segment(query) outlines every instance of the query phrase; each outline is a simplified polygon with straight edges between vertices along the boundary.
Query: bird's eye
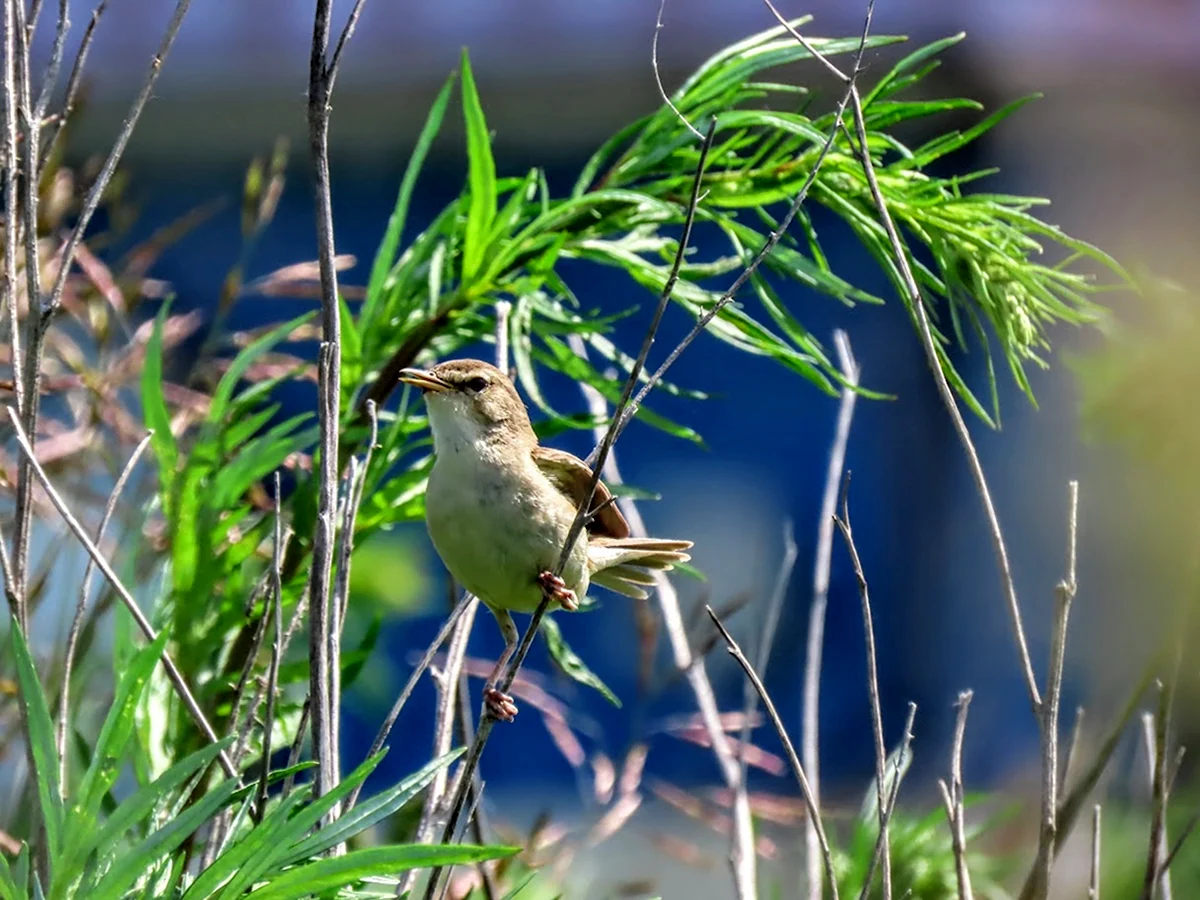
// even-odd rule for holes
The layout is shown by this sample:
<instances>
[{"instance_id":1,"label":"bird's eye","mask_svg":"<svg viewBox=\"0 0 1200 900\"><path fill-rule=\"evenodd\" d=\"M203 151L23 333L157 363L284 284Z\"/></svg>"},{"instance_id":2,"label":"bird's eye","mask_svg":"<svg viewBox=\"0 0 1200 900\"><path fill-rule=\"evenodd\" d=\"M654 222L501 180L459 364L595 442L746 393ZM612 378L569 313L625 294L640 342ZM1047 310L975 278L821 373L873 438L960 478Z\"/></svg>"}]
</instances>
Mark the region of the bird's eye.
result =
<instances>
[{"instance_id":1,"label":"bird's eye","mask_svg":"<svg viewBox=\"0 0 1200 900\"><path fill-rule=\"evenodd\" d=\"M487 379L481 376L477 376L465 382L465 387L471 392L476 393L483 390L487 387L488 383Z\"/></svg>"}]
</instances>

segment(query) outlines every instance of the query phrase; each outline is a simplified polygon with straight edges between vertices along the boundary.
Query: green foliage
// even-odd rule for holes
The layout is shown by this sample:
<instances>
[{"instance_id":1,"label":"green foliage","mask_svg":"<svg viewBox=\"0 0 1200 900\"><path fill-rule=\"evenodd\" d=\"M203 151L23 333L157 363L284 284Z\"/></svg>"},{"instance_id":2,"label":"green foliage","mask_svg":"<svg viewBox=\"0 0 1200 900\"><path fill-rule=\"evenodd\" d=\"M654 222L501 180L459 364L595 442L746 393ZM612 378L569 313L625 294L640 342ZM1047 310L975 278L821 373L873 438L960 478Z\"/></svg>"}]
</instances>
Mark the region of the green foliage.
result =
<instances>
[{"instance_id":1,"label":"green foliage","mask_svg":"<svg viewBox=\"0 0 1200 900\"><path fill-rule=\"evenodd\" d=\"M281 605L289 619L303 600L316 506L313 415L283 418L271 395L280 384L312 378L311 364L286 348L318 337L310 313L247 336L216 329L182 386L168 382L166 353L196 325L164 305L141 339L140 401L157 471L157 492L142 512L149 540L134 563L161 638L142 648L123 616L115 623L115 698L93 743L74 728L88 764L61 783L51 709L19 629L10 632L17 683L28 723L37 810L46 835L45 860L0 857L0 894L6 898L285 897L339 890L408 868L506 858L514 848L402 845L356 848L341 856L321 857L405 807L455 755L444 756L330 823L320 819L372 772L380 756L365 761L331 793L316 799L305 784L285 790L302 766L268 772L272 793L265 809L257 809L257 784L223 777L213 763L224 750L249 774L266 765L259 699L272 645L274 500L265 484L279 470L287 475L279 506L288 537L280 575ZM387 407L396 366L463 353L495 338L497 301L511 303L507 339L518 382L541 415L540 434L596 427L592 416L552 407L542 386L555 377L594 386L612 405L628 372L635 357L611 338L615 323L642 305L585 309L568 283L565 263L583 261L620 270L650 298L662 291L675 257L700 150L691 129L666 105L631 124L596 150L567 194L554 197L540 168L512 176L497 171L483 102L465 51L459 71L438 92L407 166L361 302L340 298L344 453L362 452L368 433L365 399L378 399L378 442L364 476L363 501L353 535L360 563L373 553L393 556L384 587L410 600L422 587L413 563L370 539L422 516L430 443L423 411L407 389ZM1125 276L1107 256L1031 215L1040 200L964 191L987 172L944 179L929 168L1020 108L1015 103L969 127L910 149L891 132L899 124L977 105L965 99L903 100L956 37L911 52L863 96L868 146L927 298L946 376L972 409L989 421L998 417L993 374L990 411L952 366L950 350L974 342L986 353L1000 352L1016 382L1029 394L1025 364L1044 365L1050 324L1091 322L1098 314L1081 264ZM809 52L778 27L731 46L704 62L670 99L698 129L716 123L696 222L726 244L714 257L685 256L671 304L692 320L706 313L768 240L838 122L808 113L803 91L768 80L772 69L806 59ZM846 305L884 303L833 270L804 208L740 297L712 319L707 334L743 352L767 357L829 394L837 391L841 375L783 290L800 285ZM852 146L845 120L810 195L849 226L907 299ZM462 191L422 231L406 232L414 189L458 84L468 161ZM942 897L954 874L945 823L896 815L892 844L899 888L919 897ZM219 297L218 326L245 290L284 290L289 277L278 272L247 287L241 277L282 188L284 155L278 147L271 161L252 164L243 188L243 249ZM281 659L271 745L278 750L296 739L308 662L294 648ZM208 745L179 707L159 664L167 647L224 741ZM542 626L552 658L567 675L618 702L548 619ZM875 827L867 814L837 859L846 894L863 878ZM339 659L345 687L361 671L382 627L377 615ZM643 423L701 445L701 433L652 407L638 411ZM827 56L851 54L858 39L813 39ZM991 896L989 860L972 858L979 896ZM658 390L698 400L703 393L666 381ZM575 354L570 337L583 338L590 358ZM867 42L874 49L903 40L884 36ZM1040 263L1043 246L1066 259ZM356 599L370 578L352 579Z\"/></svg>"},{"instance_id":2,"label":"green foliage","mask_svg":"<svg viewBox=\"0 0 1200 900\"><path fill-rule=\"evenodd\" d=\"M411 868L469 863L512 856L517 847L403 844L370 848L327 859L321 855L337 844L349 841L399 809L427 786L436 774L461 754L460 750L443 756L334 821L321 826L320 819L372 773L384 753L366 760L331 792L315 800L308 784L270 800L257 823L246 816L258 785L206 774L219 753L231 749L232 736L187 755L156 778L113 796L115 784L129 753L136 709L146 702L150 671L160 663L166 636L139 650L123 673L86 770L77 784L59 785L59 763L47 701L18 623L10 624L10 640L17 671L20 699L29 715L40 820L48 832L45 866L35 874L24 851L13 867L0 854L0 895L6 900L29 898L111 900L134 897L232 900L238 897L294 897L342 887L373 877L388 877ZM211 828L224 810L237 810L236 825L208 865L195 867L190 842L214 839Z\"/></svg>"}]
</instances>

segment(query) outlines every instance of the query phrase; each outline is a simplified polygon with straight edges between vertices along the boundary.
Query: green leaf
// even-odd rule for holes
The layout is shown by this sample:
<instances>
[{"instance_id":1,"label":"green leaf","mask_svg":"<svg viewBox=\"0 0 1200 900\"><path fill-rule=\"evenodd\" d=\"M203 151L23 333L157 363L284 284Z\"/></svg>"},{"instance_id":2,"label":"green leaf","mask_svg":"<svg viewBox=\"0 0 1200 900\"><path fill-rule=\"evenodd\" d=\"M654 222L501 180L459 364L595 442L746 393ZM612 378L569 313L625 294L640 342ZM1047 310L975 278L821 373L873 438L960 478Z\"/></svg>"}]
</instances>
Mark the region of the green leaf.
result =
<instances>
[{"instance_id":1,"label":"green leaf","mask_svg":"<svg viewBox=\"0 0 1200 900\"><path fill-rule=\"evenodd\" d=\"M54 727L44 692L18 620L13 616L10 621L10 638L21 702L27 719L29 749L33 759L37 794L46 831L51 862L56 862L63 844L64 813L60 791Z\"/></svg>"},{"instance_id":2,"label":"green leaf","mask_svg":"<svg viewBox=\"0 0 1200 900\"><path fill-rule=\"evenodd\" d=\"M151 443L158 465L164 512L169 515L167 499L171 496L177 463L177 448L170 426L171 421L163 393L163 330L169 308L169 302L165 302L160 310L146 348L145 360L141 378L141 399L146 427L153 432Z\"/></svg>"},{"instance_id":3,"label":"green leaf","mask_svg":"<svg viewBox=\"0 0 1200 900\"><path fill-rule=\"evenodd\" d=\"M303 795L292 794L256 827L219 857L212 866L211 886L202 889L195 884L189 890L193 898L203 897L228 876L232 876L220 891L219 897L232 900L269 873L281 867L280 861L299 840L345 797L367 778L387 752L386 748L365 761L330 792L304 805L292 815L293 801Z\"/></svg>"},{"instance_id":4,"label":"green leaf","mask_svg":"<svg viewBox=\"0 0 1200 900\"><path fill-rule=\"evenodd\" d=\"M557 623L551 617L544 617L540 627L546 642L549 654L559 668L572 680L596 690L616 707L620 708L622 704L616 696L567 644Z\"/></svg>"},{"instance_id":5,"label":"green leaf","mask_svg":"<svg viewBox=\"0 0 1200 900\"><path fill-rule=\"evenodd\" d=\"M72 820L78 815L83 816L83 822L94 822L98 816L102 799L115 782L125 758L125 751L134 727L135 710L148 685L151 673L161 657L167 641L167 632L165 628L154 642L141 649L121 675L112 702L91 755L91 761L79 787L78 800L72 810Z\"/></svg>"},{"instance_id":6,"label":"green leaf","mask_svg":"<svg viewBox=\"0 0 1200 900\"><path fill-rule=\"evenodd\" d=\"M307 312L276 327L254 341L238 353L221 379L212 397L207 417L209 423L218 423L224 419L234 392L245 373L256 360L278 344L286 340L291 333L314 317L315 312Z\"/></svg>"},{"instance_id":7,"label":"green leaf","mask_svg":"<svg viewBox=\"0 0 1200 900\"><path fill-rule=\"evenodd\" d=\"M249 895L254 900L287 900L299 896L317 896L355 883L367 877L387 875L416 868L469 864L513 856L521 850L516 847L460 845L432 845L411 844L367 848L353 851L342 856L322 859L289 870Z\"/></svg>"},{"instance_id":8,"label":"green leaf","mask_svg":"<svg viewBox=\"0 0 1200 900\"><path fill-rule=\"evenodd\" d=\"M140 823L146 822L156 807L167 802L181 785L212 763L222 751L232 746L237 736L230 735L218 743L209 745L188 755L170 767L154 781L139 788L122 802L100 827L93 827L90 832L78 836L66 850L62 870L56 884L70 884L77 875L77 871L93 851L99 850L103 857L119 855L125 853L119 843L129 829ZM58 896L57 889L52 896Z\"/></svg>"},{"instance_id":9,"label":"green leaf","mask_svg":"<svg viewBox=\"0 0 1200 900\"><path fill-rule=\"evenodd\" d=\"M441 127L456 76L452 73L443 85L431 107L406 167L384 237L375 256L359 321L368 343L384 294L384 286L395 259L406 222L413 190L433 141Z\"/></svg>"},{"instance_id":10,"label":"green leaf","mask_svg":"<svg viewBox=\"0 0 1200 900\"><path fill-rule=\"evenodd\" d=\"M286 866L317 855L339 843L345 842L396 812L430 783L438 772L463 754L464 748L459 748L435 759L391 788L378 794L359 804L351 811L316 833L299 842L279 865Z\"/></svg>"},{"instance_id":11,"label":"green leaf","mask_svg":"<svg viewBox=\"0 0 1200 900\"><path fill-rule=\"evenodd\" d=\"M492 221L496 214L497 198L496 175L488 128L469 62L468 52L464 47L461 60L463 113L466 129L468 157L468 183L470 199L464 237L462 279L463 285L469 285L482 264Z\"/></svg>"},{"instance_id":12,"label":"green leaf","mask_svg":"<svg viewBox=\"0 0 1200 900\"><path fill-rule=\"evenodd\" d=\"M342 344L341 367L342 365L343 403L347 401L362 380L362 372L363 342L352 314L343 295L339 294L338 299L340 332Z\"/></svg>"},{"instance_id":13,"label":"green leaf","mask_svg":"<svg viewBox=\"0 0 1200 900\"><path fill-rule=\"evenodd\" d=\"M19 885L10 868L4 854L0 852L0 900L23 900L26 894L24 885ZM23 851L27 845L22 844Z\"/></svg>"},{"instance_id":14,"label":"green leaf","mask_svg":"<svg viewBox=\"0 0 1200 900\"><path fill-rule=\"evenodd\" d=\"M238 783L232 779L226 779L206 792L197 802L183 810L179 815L132 848L116 857L113 865L94 888L81 893L90 900L120 900L143 874L151 870L158 861L175 850L229 802L238 787Z\"/></svg>"},{"instance_id":15,"label":"green leaf","mask_svg":"<svg viewBox=\"0 0 1200 900\"><path fill-rule=\"evenodd\" d=\"M919 68L928 60L965 39L965 31L957 34L935 41L920 48L901 59L876 85L861 101L865 111L877 100L895 93L893 82L899 77Z\"/></svg>"}]
</instances>

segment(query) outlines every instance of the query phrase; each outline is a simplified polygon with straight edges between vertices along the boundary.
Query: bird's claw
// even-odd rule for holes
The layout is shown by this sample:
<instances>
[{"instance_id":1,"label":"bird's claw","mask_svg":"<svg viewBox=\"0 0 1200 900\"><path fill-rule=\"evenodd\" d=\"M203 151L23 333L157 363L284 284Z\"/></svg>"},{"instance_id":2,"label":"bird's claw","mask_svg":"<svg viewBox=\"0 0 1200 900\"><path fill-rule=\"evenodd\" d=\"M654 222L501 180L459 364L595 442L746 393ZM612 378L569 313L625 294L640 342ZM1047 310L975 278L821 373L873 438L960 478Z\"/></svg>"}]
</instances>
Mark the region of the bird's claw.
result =
<instances>
[{"instance_id":1,"label":"bird's claw","mask_svg":"<svg viewBox=\"0 0 1200 900\"><path fill-rule=\"evenodd\" d=\"M578 611L579 604L575 594L561 577L549 571L544 571L538 577L538 583L547 594L569 612Z\"/></svg>"},{"instance_id":2,"label":"bird's claw","mask_svg":"<svg viewBox=\"0 0 1200 900\"><path fill-rule=\"evenodd\" d=\"M511 722L515 719L518 709L511 696L502 692L496 688L489 686L484 689L483 696L486 708L489 714L500 721Z\"/></svg>"}]
</instances>

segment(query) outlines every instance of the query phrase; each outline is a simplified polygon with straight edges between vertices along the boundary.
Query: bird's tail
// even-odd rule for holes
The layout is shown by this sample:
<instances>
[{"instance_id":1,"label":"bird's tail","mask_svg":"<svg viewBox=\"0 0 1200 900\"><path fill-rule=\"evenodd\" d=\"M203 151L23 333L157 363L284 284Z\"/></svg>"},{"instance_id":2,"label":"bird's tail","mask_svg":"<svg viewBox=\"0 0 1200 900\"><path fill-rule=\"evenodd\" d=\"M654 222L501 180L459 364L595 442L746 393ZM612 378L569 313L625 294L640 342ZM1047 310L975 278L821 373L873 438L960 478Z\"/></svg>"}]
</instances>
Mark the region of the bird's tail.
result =
<instances>
[{"instance_id":1,"label":"bird's tail","mask_svg":"<svg viewBox=\"0 0 1200 900\"><path fill-rule=\"evenodd\" d=\"M644 587L655 584L654 575L649 570L669 571L678 563L685 562L691 558L685 551L693 545L688 541L647 538L615 538L595 536L589 539L588 554L591 582L635 599L644 599L649 596Z\"/></svg>"}]
</instances>

